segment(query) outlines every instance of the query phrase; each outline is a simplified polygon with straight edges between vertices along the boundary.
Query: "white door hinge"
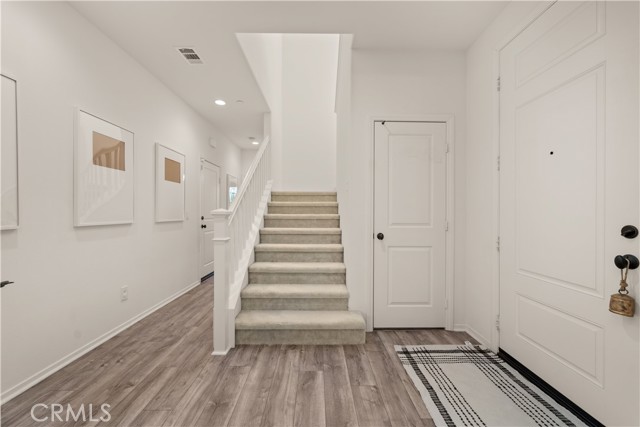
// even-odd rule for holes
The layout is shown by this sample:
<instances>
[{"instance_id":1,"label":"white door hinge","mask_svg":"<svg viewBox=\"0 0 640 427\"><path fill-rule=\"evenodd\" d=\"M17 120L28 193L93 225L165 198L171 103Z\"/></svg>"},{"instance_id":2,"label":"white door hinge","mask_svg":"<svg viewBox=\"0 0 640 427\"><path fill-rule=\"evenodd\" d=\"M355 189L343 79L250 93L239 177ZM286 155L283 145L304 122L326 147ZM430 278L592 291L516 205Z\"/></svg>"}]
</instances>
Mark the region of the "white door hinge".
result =
<instances>
[{"instance_id":1,"label":"white door hinge","mask_svg":"<svg viewBox=\"0 0 640 427\"><path fill-rule=\"evenodd\" d=\"M501 167L501 161L500 156L497 156L496 167L497 165L497 171L500 171Z\"/></svg>"},{"instance_id":2,"label":"white door hinge","mask_svg":"<svg viewBox=\"0 0 640 427\"><path fill-rule=\"evenodd\" d=\"M445 231L449 231L449 223L447 220L445 223Z\"/></svg>"},{"instance_id":3,"label":"white door hinge","mask_svg":"<svg viewBox=\"0 0 640 427\"><path fill-rule=\"evenodd\" d=\"M498 236L496 242L496 247L499 252L500 250L500 236Z\"/></svg>"},{"instance_id":4,"label":"white door hinge","mask_svg":"<svg viewBox=\"0 0 640 427\"><path fill-rule=\"evenodd\" d=\"M448 299L445 299L445 307L443 308L448 309Z\"/></svg>"},{"instance_id":5,"label":"white door hinge","mask_svg":"<svg viewBox=\"0 0 640 427\"><path fill-rule=\"evenodd\" d=\"M500 315L497 315L496 317L495 326L498 331L500 330Z\"/></svg>"},{"instance_id":6,"label":"white door hinge","mask_svg":"<svg viewBox=\"0 0 640 427\"><path fill-rule=\"evenodd\" d=\"M445 153L449 153L450 151L450 145L451 144L447 143L445 149Z\"/></svg>"},{"instance_id":7,"label":"white door hinge","mask_svg":"<svg viewBox=\"0 0 640 427\"><path fill-rule=\"evenodd\" d=\"M496 86L496 90L499 92L501 89L501 78L499 77L497 77Z\"/></svg>"}]
</instances>

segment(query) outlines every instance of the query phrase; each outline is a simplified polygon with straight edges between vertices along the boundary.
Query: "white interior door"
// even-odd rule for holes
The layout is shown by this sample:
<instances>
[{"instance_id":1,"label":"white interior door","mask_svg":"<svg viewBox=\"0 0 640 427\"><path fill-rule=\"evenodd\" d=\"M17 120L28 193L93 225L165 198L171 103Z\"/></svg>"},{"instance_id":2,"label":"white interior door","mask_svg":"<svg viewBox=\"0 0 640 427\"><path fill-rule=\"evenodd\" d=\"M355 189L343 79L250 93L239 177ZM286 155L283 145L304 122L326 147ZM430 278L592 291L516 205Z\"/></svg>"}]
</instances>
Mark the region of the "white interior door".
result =
<instances>
[{"instance_id":1,"label":"white interior door","mask_svg":"<svg viewBox=\"0 0 640 427\"><path fill-rule=\"evenodd\" d=\"M608 312L609 295L619 290L620 272L612 261L617 254L638 254L638 239L629 240L620 236L620 229L627 224L638 225L638 2L557 2L504 49L500 56L500 149L501 153L500 192L501 201L500 222L500 347L606 425L638 426L639 317L629 318ZM638 275L635 270L629 274L632 291L637 297Z\"/></svg>"},{"instance_id":2,"label":"white interior door","mask_svg":"<svg viewBox=\"0 0 640 427\"><path fill-rule=\"evenodd\" d=\"M375 157L374 266L374 327L443 327L445 323L446 222L446 124L442 123L375 121Z\"/></svg>"},{"instance_id":3,"label":"white interior door","mask_svg":"<svg viewBox=\"0 0 640 427\"><path fill-rule=\"evenodd\" d=\"M201 158L200 191L201 208L200 219L201 234L200 239L200 261L201 270L200 274L202 278L209 276L214 270L214 262L213 223L211 211L219 208L220 192L220 168L217 166Z\"/></svg>"}]
</instances>

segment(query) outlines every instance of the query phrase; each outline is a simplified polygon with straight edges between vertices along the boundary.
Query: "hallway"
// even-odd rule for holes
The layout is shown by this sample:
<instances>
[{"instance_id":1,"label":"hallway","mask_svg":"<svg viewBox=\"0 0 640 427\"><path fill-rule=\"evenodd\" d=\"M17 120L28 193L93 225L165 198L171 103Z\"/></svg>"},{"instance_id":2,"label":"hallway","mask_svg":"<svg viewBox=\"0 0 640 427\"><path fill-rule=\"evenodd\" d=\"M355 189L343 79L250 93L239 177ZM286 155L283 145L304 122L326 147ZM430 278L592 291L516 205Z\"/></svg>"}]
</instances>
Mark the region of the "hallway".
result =
<instances>
[{"instance_id":1,"label":"hallway","mask_svg":"<svg viewBox=\"0 0 640 427\"><path fill-rule=\"evenodd\" d=\"M433 426L430 416L393 350L394 344L454 344L472 340L467 334L433 330L384 330L368 333L366 345L334 346L238 346L226 357L211 357L212 339L211 333L213 290L211 279L151 315L12 400L2 407L2 425L6 427L37 425L30 416L31 407L37 403L78 406L91 403L98 409L103 402L110 405L111 421L97 425L148 426L285 426L339 426ZM35 410L36 417L45 417L41 407ZM73 421L54 425L81 425Z\"/></svg>"}]
</instances>

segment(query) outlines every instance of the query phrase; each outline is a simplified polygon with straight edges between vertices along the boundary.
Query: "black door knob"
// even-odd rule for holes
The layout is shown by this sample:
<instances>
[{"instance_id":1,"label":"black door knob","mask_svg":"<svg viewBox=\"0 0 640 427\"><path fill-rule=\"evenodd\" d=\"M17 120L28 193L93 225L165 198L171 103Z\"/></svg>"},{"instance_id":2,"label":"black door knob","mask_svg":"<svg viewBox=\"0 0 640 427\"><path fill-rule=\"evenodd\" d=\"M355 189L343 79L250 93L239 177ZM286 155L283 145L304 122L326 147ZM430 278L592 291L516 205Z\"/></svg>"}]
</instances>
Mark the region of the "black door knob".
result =
<instances>
[{"instance_id":1,"label":"black door knob","mask_svg":"<svg viewBox=\"0 0 640 427\"><path fill-rule=\"evenodd\" d=\"M614 258L614 263L619 269L623 269L627 267L632 270L637 269L640 265L640 260L636 256L629 254L624 255L619 255Z\"/></svg>"},{"instance_id":2,"label":"black door knob","mask_svg":"<svg viewBox=\"0 0 640 427\"><path fill-rule=\"evenodd\" d=\"M621 230L621 235L626 238L628 239L632 239L638 236L638 230L635 226L631 225L625 225Z\"/></svg>"},{"instance_id":3,"label":"black door knob","mask_svg":"<svg viewBox=\"0 0 640 427\"><path fill-rule=\"evenodd\" d=\"M376 237L377 237L378 240L383 240L384 238L384 234L382 233L378 233Z\"/></svg>"},{"instance_id":4,"label":"black door knob","mask_svg":"<svg viewBox=\"0 0 640 427\"><path fill-rule=\"evenodd\" d=\"M205 229L203 228L207 228L206 224L202 224L201 227L201 228Z\"/></svg>"}]
</instances>

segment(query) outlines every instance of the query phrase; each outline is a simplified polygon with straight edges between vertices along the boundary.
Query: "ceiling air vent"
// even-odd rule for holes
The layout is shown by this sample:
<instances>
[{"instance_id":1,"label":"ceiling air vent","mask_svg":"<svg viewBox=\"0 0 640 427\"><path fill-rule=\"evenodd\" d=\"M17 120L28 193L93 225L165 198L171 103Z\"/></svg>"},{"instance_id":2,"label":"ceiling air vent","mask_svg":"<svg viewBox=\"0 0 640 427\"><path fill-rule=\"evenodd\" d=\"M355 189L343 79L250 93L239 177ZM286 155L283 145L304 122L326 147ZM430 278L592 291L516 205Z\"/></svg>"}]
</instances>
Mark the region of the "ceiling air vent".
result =
<instances>
[{"instance_id":1,"label":"ceiling air vent","mask_svg":"<svg viewBox=\"0 0 640 427\"><path fill-rule=\"evenodd\" d=\"M203 64L203 62L199 55L197 54L193 48L177 48L177 49L189 64Z\"/></svg>"}]
</instances>

